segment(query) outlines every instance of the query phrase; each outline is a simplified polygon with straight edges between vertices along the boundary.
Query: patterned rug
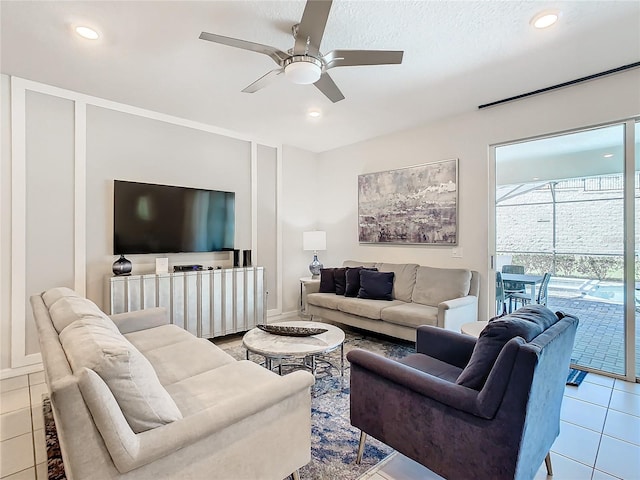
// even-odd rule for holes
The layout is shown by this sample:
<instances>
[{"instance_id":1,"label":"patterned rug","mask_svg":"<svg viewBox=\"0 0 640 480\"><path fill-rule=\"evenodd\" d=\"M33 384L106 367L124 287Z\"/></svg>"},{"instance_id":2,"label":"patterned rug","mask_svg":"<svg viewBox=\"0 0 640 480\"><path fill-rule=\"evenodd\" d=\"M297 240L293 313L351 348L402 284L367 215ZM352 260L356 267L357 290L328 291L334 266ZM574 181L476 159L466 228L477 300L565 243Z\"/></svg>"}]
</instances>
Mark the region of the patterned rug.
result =
<instances>
[{"instance_id":1,"label":"patterned rug","mask_svg":"<svg viewBox=\"0 0 640 480\"><path fill-rule=\"evenodd\" d=\"M300 470L301 480L355 480L394 451L391 448L371 437L367 438L364 454L360 466L355 463L359 441L360 431L350 424L349 415L349 380L350 370L348 362L345 357L345 365L344 378L337 370L319 362L316 375L316 382L312 389L312 417L311 462ZM352 330L347 330L344 345L344 354L355 348L362 348L390 358L401 358L415 351L415 344ZM220 346L236 359L246 359L245 349L241 346L227 348ZM329 354L329 361L334 365L340 366L340 349ZM264 360L260 355L251 355L250 359L259 363ZM287 373L287 367L283 367L283 374Z\"/></svg>"},{"instance_id":2,"label":"patterned rug","mask_svg":"<svg viewBox=\"0 0 640 480\"><path fill-rule=\"evenodd\" d=\"M336 369L319 361L316 377L316 382L312 389L312 461L300 470L301 480L355 480L391 453L392 449L373 438L368 437L361 465L354 464L359 440L359 430L351 426L349 420L349 365L345 358L344 378ZM354 331L347 331L344 347L345 357L347 352L355 348L360 348L375 352L390 358L400 358L416 351L413 343L390 339ZM43 398L43 404L49 480L66 480L62 459L49 398ZM235 358L245 360L245 349L239 346L228 347L221 345L224 350ZM340 349L329 354L329 360L335 365L340 366ZM252 355L250 359L261 363L262 357ZM283 367L283 374L287 372L287 367Z\"/></svg>"}]
</instances>

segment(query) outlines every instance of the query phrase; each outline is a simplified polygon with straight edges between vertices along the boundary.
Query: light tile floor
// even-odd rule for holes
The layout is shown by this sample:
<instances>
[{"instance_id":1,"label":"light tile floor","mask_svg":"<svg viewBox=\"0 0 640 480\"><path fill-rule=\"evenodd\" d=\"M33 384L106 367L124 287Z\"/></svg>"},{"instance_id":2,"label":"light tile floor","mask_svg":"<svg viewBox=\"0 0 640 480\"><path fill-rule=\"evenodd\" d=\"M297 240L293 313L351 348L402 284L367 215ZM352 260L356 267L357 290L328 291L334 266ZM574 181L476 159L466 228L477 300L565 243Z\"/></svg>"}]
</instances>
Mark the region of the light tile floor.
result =
<instances>
[{"instance_id":1,"label":"light tile floor","mask_svg":"<svg viewBox=\"0 0 640 480\"><path fill-rule=\"evenodd\" d=\"M552 459L554 470L553 480L594 480L617 479L633 480L640 479L640 385L589 373L580 387L566 387L561 416L561 432L552 449ZM38 480L47 478L41 398L46 389L43 372L0 380L0 477L4 480ZM431 480L441 478L420 465L399 454L393 454L363 476L361 480ZM546 472L542 465L535 480L547 479Z\"/></svg>"}]
</instances>

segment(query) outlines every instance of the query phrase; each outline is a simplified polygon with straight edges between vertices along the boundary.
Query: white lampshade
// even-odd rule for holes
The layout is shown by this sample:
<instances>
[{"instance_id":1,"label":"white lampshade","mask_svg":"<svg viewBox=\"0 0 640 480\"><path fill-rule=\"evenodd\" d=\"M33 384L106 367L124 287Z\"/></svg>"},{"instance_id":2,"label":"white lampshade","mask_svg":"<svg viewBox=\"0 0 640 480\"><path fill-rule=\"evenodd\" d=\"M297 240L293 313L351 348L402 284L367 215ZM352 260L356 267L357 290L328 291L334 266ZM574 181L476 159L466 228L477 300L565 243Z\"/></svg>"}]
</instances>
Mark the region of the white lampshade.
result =
<instances>
[{"instance_id":1,"label":"white lampshade","mask_svg":"<svg viewBox=\"0 0 640 480\"><path fill-rule=\"evenodd\" d=\"M303 232L303 250L308 251L317 251L326 250L326 232L322 231L313 231L309 232Z\"/></svg>"}]
</instances>

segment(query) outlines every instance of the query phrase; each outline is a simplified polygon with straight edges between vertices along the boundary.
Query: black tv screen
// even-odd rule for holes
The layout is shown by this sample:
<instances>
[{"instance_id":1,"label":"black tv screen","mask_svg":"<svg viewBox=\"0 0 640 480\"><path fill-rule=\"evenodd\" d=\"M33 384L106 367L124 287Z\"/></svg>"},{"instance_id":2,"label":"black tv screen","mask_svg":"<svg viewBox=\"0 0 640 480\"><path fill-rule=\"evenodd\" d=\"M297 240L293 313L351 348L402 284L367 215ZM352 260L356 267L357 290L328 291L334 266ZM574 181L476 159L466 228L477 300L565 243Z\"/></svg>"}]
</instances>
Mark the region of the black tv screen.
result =
<instances>
[{"instance_id":1,"label":"black tv screen","mask_svg":"<svg viewBox=\"0 0 640 480\"><path fill-rule=\"evenodd\" d=\"M114 254L176 253L181 252L205 252L233 250L235 229L235 193L220 191L114 180Z\"/></svg>"}]
</instances>

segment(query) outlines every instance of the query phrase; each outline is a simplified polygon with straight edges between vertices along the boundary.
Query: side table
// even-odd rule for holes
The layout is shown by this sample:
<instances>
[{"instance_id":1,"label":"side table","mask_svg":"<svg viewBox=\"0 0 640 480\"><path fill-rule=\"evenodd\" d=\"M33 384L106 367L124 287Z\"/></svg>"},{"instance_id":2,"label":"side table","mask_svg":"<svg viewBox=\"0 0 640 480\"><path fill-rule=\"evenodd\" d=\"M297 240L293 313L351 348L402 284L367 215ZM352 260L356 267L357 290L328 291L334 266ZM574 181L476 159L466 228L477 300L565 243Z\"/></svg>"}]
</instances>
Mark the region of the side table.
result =
<instances>
[{"instance_id":1,"label":"side table","mask_svg":"<svg viewBox=\"0 0 640 480\"><path fill-rule=\"evenodd\" d=\"M316 284L320 283L320 277L313 278L315 277L307 276L309 277L302 277L299 279L300 283L300 294L299 313L301 317L308 317L307 310L306 295L306 291L307 285Z\"/></svg>"},{"instance_id":2,"label":"side table","mask_svg":"<svg viewBox=\"0 0 640 480\"><path fill-rule=\"evenodd\" d=\"M486 327L489 321L476 321L467 323L461 325L461 333L469 335L477 338L485 327Z\"/></svg>"}]
</instances>

